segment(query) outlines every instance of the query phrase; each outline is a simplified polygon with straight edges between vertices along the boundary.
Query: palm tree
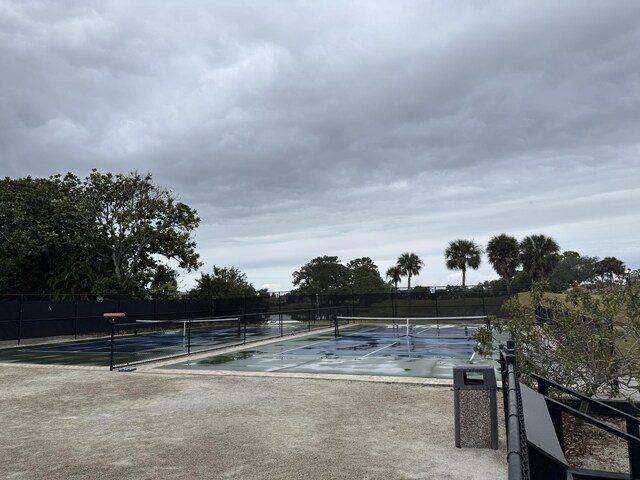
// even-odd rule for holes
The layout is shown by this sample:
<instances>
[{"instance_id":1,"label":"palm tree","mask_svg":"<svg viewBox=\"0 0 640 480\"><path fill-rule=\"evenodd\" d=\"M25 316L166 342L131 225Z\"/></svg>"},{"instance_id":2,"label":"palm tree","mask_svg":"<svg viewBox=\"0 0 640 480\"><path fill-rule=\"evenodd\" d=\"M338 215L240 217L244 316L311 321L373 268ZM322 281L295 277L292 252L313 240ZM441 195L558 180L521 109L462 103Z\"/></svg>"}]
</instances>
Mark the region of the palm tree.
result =
<instances>
[{"instance_id":1,"label":"palm tree","mask_svg":"<svg viewBox=\"0 0 640 480\"><path fill-rule=\"evenodd\" d=\"M401 276L408 276L408 291L411 292L411 279L413 275L418 275L420 271L424 265L423 261L414 253L403 253L397 260L397 266L400 270Z\"/></svg>"},{"instance_id":2,"label":"palm tree","mask_svg":"<svg viewBox=\"0 0 640 480\"><path fill-rule=\"evenodd\" d=\"M450 242L445 252L446 264L447 268L452 270L457 269L462 271L462 287L465 288L466 278L466 273L467 267L475 269L479 267L481 260L481 250L475 242L468 240L459 239L454 241Z\"/></svg>"},{"instance_id":3,"label":"palm tree","mask_svg":"<svg viewBox=\"0 0 640 480\"><path fill-rule=\"evenodd\" d=\"M391 279L392 284L393 282L394 288L392 294L392 313L394 317L397 316L397 301L396 296L398 283L401 281L402 275L401 268L397 265L396 265L389 268L386 273L386 277Z\"/></svg>"},{"instance_id":4,"label":"palm tree","mask_svg":"<svg viewBox=\"0 0 640 480\"><path fill-rule=\"evenodd\" d=\"M507 293L511 294L511 286L512 280L520 263L520 250L518 240L503 233L503 234L493 237L488 243L486 252L489 260L497 274L505 281L507 288Z\"/></svg>"},{"instance_id":5,"label":"palm tree","mask_svg":"<svg viewBox=\"0 0 640 480\"><path fill-rule=\"evenodd\" d=\"M394 289L397 290L397 286L399 282L400 282L402 277L402 273L400 267L396 265L389 268L386 273L386 277L390 279L394 286Z\"/></svg>"},{"instance_id":6,"label":"palm tree","mask_svg":"<svg viewBox=\"0 0 640 480\"><path fill-rule=\"evenodd\" d=\"M560 247L552 238L541 235L532 235L525 238L521 241L520 246L521 261L523 266L524 271L528 273L534 281L542 281L549 277L559 260Z\"/></svg>"}]
</instances>

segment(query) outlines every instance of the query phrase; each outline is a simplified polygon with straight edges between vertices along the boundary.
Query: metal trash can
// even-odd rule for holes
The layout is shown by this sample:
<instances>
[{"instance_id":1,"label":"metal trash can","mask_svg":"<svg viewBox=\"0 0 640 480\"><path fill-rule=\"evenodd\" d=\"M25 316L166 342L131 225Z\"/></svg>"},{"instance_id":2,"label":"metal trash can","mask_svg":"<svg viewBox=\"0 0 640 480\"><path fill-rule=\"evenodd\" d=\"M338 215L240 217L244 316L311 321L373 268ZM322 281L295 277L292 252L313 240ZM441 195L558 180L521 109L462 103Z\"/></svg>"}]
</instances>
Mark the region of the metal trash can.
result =
<instances>
[{"instance_id":1,"label":"metal trash can","mask_svg":"<svg viewBox=\"0 0 640 480\"><path fill-rule=\"evenodd\" d=\"M485 448L498 449L498 433L496 383L494 368L489 365L461 365L453 367L454 390L455 438L455 446L459 448Z\"/></svg>"}]
</instances>

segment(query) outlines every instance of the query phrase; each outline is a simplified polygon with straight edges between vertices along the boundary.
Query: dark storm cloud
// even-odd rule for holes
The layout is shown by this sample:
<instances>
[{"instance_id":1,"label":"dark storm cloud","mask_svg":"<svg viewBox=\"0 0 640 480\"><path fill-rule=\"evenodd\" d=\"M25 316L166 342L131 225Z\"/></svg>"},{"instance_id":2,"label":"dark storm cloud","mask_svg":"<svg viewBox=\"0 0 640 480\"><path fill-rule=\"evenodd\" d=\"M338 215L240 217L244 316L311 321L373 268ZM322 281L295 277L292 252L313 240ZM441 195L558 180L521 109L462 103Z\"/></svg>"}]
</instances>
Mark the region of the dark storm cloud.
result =
<instances>
[{"instance_id":1,"label":"dark storm cloud","mask_svg":"<svg viewBox=\"0 0 640 480\"><path fill-rule=\"evenodd\" d=\"M93 166L105 171L147 171L198 210L203 222L196 239L205 264L234 265L247 272L252 282L288 288L291 272L317 255L337 254L345 261L368 254L385 270L402 251L413 250L428 261L422 283L450 283L458 280L447 273L441 256L448 240L473 237L481 244L502 231L519 236L541 232L554 236L562 247L590 255L616 255L628 263L640 262L635 241L639 233L630 208L640 197L637 186L640 120L640 2L612 2L365 2L142 2L6 2L0 6L0 173L14 177L72 171L84 176ZM486 265L470 281L494 275Z\"/></svg>"}]
</instances>

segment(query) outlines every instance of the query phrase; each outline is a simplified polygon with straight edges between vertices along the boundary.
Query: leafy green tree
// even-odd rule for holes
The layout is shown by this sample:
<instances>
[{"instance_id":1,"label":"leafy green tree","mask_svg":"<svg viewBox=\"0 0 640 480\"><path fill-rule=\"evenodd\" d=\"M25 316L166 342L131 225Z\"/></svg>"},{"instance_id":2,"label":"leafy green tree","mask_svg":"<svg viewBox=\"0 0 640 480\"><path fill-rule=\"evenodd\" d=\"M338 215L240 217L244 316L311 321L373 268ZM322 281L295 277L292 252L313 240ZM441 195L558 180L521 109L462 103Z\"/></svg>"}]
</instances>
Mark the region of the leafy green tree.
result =
<instances>
[{"instance_id":1,"label":"leafy green tree","mask_svg":"<svg viewBox=\"0 0 640 480\"><path fill-rule=\"evenodd\" d=\"M530 290L533 282L530 276L527 272L521 271L517 271L515 274L511 283L512 288L512 292L525 292Z\"/></svg>"},{"instance_id":2,"label":"leafy green tree","mask_svg":"<svg viewBox=\"0 0 640 480\"><path fill-rule=\"evenodd\" d=\"M460 239L451 241L445 251L446 265L449 270L462 270L462 287L464 288L466 284L466 274L467 268L477 269L481 262L481 250L477 244L470 240Z\"/></svg>"},{"instance_id":3,"label":"leafy green tree","mask_svg":"<svg viewBox=\"0 0 640 480\"><path fill-rule=\"evenodd\" d=\"M176 200L169 191L153 184L151 175L142 176L136 173L125 175L101 174L94 170L86 179L82 180L70 173L64 176L56 175L46 179L25 178L14 180L6 178L0 183L0 291L18 293L43 293L66 294L109 293L143 294L154 277L158 257L177 260L181 268L191 269L199 266L191 233L199 222L194 210Z\"/></svg>"},{"instance_id":4,"label":"leafy green tree","mask_svg":"<svg viewBox=\"0 0 640 480\"><path fill-rule=\"evenodd\" d=\"M386 277L391 280L389 281L393 284L394 290L397 290L397 286L400 281L401 281L402 277L402 273L401 268L397 265L394 266L390 267L386 272Z\"/></svg>"},{"instance_id":5,"label":"leafy green tree","mask_svg":"<svg viewBox=\"0 0 640 480\"><path fill-rule=\"evenodd\" d=\"M30 177L15 180L6 178L0 182L0 291L11 293L87 294L91 292L95 281L104 272L100 260L87 249L92 237L83 235L77 226L90 223L82 208L82 198L76 184L56 176L48 179L34 179Z\"/></svg>"},{"instance_id":6,"label":"leafy green tree","mask_svg":"<svg viewBox=\"0 0 640 480\"><path fill-rule=\"evenodd\" d=\"M595 295L582 288L575 288L562 300L544 295L543 284L537 283L532 287L530 301L524 302L517 297L511 297L503 307L511 313L511 317L494 319L493 325L499 333L509 333L516 341L519 369L525 376L536 373L590 396L596 395L615 396L628 394L630 398L637 396L639 388L636 380L640 371L640 284L630 284L613 289L603 294ZM483 328L477 337L479 354L486 356L494 350L493 333ZM542 325L536 314L541 308L550 313ZM620 385L626 386L625 390L619 389Z\"/></svg>"},{"instance_id":7,"label":"leafy green tree","mask_svg":"<svg viewBox=\"0 0 640 480\"><path fill-rule=\"evenodd\" d=\"M397 266L400 268L401 276L406 276L408 280L408 291L411 292L411 280L412 276L418 276L424 265L424 263L419 257L419 256L411 252L407 252L402 254L401 254L397 261Z\"/></svg>"},{"instance_id":8,"label":"leafy green tree","mask_svg":"<svg viewBox=\"0 0 640 480\"><path fill-rule=\"evenodd\" d=\"M524 271L528 273L534 281L543 281L547 279L553 271L559 260L559 254L560 250L558 244L551 238L544 235L531 235L523 239L520 244L521 260Z\"/></svg>"},{"instance_id":9,"label":"leafy green tree","mask_svg":"<svg viewBox=\"0 0 640 480\"><path fill-rule=\"evenodd\" d=\"M149 288L149 292L153 298L162 299L177 299L178 295L177 272L167 265L159 264L155 268L152 274L152 278Z\"/></svg>"},{"instance_id":10,"label":"leafy green tree","mask_svg":"<svg viewBox=\"0 0 640 480\"><path fill-rule=\"evenodd\" d=\"M198 298L221 297L246 296L255 296L259 294L246 278L246 275L234 267L219 267L213 266L213 273L202 273L200 278L196 280L196 287L189 292L189 295Z\"/></svg>"},{"instance_id":11,"label":"leafy green tree","mask_svg":"<svg viewBox=\"0 0 640 480\"><path fill-rule=\"evenodd\" d=\"M613 285L614 282L614 276L620 276L624 275L626 267L622 261L614 257L606 257L601 260L595 265L595 273L600 276L603 281Z\"/></svg>"},{"instance_id":12,"label":"leafy green tree","mask_svg":"<svg viewBox=\"0 0 640 480\"><path fill-rule=\"evenodd\" d=\"M351 289L363 291L367 290L372 291L384 289L386 285L380 274L378 268L371 258L367 257L363 257L349 261L346 266L348 273L348 285Z\"/></svg>"},{"instance_id":13,"label":"leafy green tree","mask_svg":"<svg viewBox=\"0 0 640 480\"><path fill-rule=\"evenodd\" d=\"M507 291L510 294L512 290L512 281L517 269L520 264L520 253L519 244L516 238L503 233L492 238L488 243L486 252L489 260L497 274L503 279L506 285Z\"/></svg>"},{"instance_id":14,"label":"leafy green tree","mask_svg":"<svg viewBox=\"0 0 640 480\"><path fill-rule=\"evenodd\" d=\"M562 292L571 287L574 287L582 283L593 279L595 275L595 267L598 261L597 257L580 256L577 252L571 251L566 251L561 255L558 263L551 274L548 281L550 290L554 292Z\"/></svg>"},{"instance_id":15,"label":"leafy green tree","mask_svg":"<svg viewBox=\"0 0 640 480\"><path fill-rule=\"evenodd\" d=\"M131 283L146 285L149 279L144 273L157 264L154 258L158 256L178 261L179 267L189 270L200 267L192 235L200 220L193 209L176 199L170 191L153 183L151 174L143 175L133 172L127 175L107 173L103 174L94 169L81 184L85 207L94 224L85 226L84 232L95 237L97 251L103 255L103 260L110 262L114 285ZM96 228L98 236L94 236Z\"/></svg>"},{"instance_id":16,"label":"leafy green tree","mask_svg":"<svg viewBox=\"0 0 640 480\"><path fill-rule=\"evenodd\" d=\"M333 292L347 289L349 284L349 273L347 267L341 263L337 256L321 256L312 260L293 273L293 285L297 287L299 292L304 293L310 293Z\"/></svg>"}]
</instances>

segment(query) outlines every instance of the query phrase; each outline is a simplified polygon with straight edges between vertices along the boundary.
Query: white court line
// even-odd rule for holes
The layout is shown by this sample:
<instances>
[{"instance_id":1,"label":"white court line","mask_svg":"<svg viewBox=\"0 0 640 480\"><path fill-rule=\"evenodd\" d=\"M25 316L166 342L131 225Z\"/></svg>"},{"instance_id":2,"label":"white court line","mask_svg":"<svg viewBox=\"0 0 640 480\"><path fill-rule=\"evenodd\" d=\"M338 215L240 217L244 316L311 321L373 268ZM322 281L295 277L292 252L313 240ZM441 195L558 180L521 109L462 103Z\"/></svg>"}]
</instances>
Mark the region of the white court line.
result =
<instances>
[{"instance_id":1,"label":"white court line","mask_svg":"<svg viewBox=\"0 0 640 480\"><path fill-rule=\"evenodd\" d=\"M380 332L380 334L380 336L387 334L387 332L381 332L380 331L378 327L374 327L364 330L360 330L346 335L340 334L340 337L337 338L353 336L357 335L361 335L361 334L373 331L376 332ZM391 330L399 330L396 328L391 328Z\"/></svg>"},{"instance_id":2,"label":"white court line","mask_svg":"<svg viewBox=\"0 0 640 480\"><path fill-rule=\"evenodd\" d=\"M293 351L305 348L309 346L335 341L335 339L330 339L328 340L324 340L307 344L303 346L298 346L294 348L277 353L274 354L276 355L280 355Z\"/></svg>"},{"instance_id":3,"label":"white court line","mask_svg":"<svg viewBox=\"0 0 640 480\"><path fill-rule=\"evenodd\" d=\"M397 345L400 342L395 342L391 344L390 344L375 350L359 358L365 358L378 352L389 347Z\"/></svg>"}]
</instances>

